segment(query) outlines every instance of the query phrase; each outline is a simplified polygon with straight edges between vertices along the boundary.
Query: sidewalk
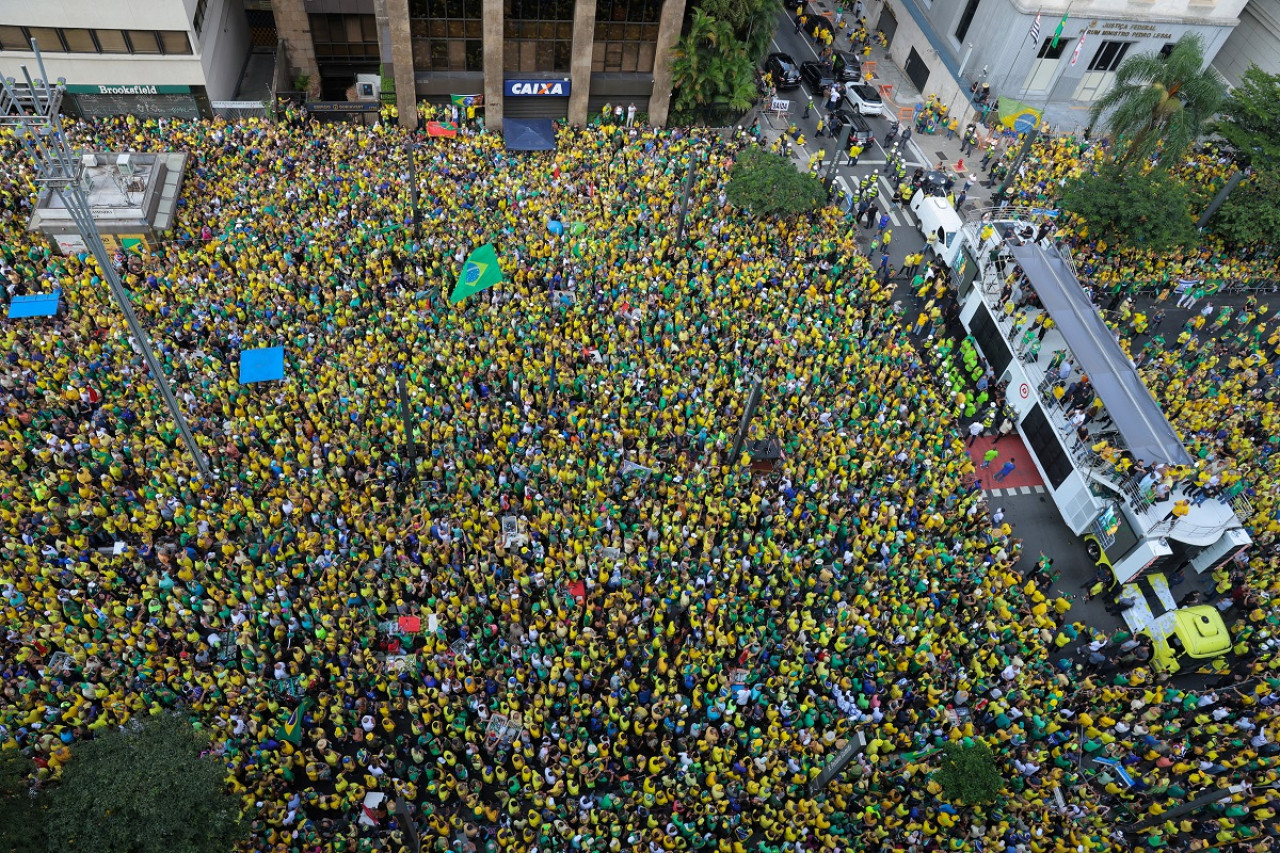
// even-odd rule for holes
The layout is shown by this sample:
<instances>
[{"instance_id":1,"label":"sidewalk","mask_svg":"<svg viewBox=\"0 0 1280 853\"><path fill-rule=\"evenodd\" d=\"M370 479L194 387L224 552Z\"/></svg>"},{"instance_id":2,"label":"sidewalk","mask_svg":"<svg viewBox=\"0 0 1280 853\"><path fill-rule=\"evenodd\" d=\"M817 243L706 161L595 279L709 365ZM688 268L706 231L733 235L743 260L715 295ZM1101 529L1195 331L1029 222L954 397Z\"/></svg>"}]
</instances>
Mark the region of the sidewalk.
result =
<instances>
[{"instance_id":1,"label":"sidewalk","mask_svg":"<svg viewBox=\"0 0 1280 853\"><path fill-rule=\"evenodd\" d=\"M934 167L941 163L945 164L945 171L956 177L958 186L963 186L963 175L977 175L980 180L983 176L978 165L982 154L973 152L968 156L960 154L962 125L955 138L948 139L944 130L933 134L914 134L909 142L918 158ZM875 87L892 86L891 92L885 97L886 113L896 117L898 109L922 107L926 99L889 55L889 51L877 42L873 42L872 54L868 58L876 63L872 83ZM967 208L989 206L993 190L976 181L968 192ZM837 39L837 45L843 47L850 44L848 38L842 34ZM957 168L963 162L963 171Z\"/></svg>"}]
</instances>

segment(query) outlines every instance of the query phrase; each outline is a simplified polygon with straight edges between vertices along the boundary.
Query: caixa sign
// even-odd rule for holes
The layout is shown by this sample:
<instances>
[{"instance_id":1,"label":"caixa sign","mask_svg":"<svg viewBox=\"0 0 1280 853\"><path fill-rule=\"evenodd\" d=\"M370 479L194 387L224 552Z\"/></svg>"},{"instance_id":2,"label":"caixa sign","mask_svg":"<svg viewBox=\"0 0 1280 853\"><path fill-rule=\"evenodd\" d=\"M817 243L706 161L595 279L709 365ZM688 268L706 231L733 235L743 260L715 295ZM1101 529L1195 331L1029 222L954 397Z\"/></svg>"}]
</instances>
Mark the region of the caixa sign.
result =
<instances>
[{"instance_id":1,"label":"caixa sign","mask_svg":"<svg viewBox=\"0 0 1280 853\"><path fill-rule=\"evenodd\" d=\"M570 95L571 83L567 80L552 81L546 80L515 80L509 79L505 81L505 93L510 96L518 96L566 97Z\"/></svg>"}]
</instances>

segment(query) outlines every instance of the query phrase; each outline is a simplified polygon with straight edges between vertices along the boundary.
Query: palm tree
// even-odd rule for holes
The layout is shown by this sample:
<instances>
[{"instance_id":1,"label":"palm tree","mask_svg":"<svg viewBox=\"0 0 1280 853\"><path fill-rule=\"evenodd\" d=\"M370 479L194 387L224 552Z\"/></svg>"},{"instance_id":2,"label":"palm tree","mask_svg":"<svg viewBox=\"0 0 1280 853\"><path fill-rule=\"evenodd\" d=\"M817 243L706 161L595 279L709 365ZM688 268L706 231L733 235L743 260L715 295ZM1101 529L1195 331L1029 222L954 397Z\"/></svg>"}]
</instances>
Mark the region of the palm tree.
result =
<instances>
[{"instance_id":1,"label":"palm tree","mask_svg":"<svg viewBox=\"0 0 1280 853\"><path fill-rule=\"evenodd\" d=\"M694 11L688 34L682 38L675 49L672 67L673 87L677 90L676 107L681 111L712 103L725 102L734 109L749 109L754 100L754 66L743 45L737 41L729 24L714 18L700 8Z\"/></svg>"},{"instance_id":2,"label":"palm tree","mask_svg":"<svg viewBox=\"0 0 1280 853\"><path fill-rule=\"evenodd\" d=\"M695 10L690 23L689 32L681 39L675 48L672 67L673 85L684 99L697 103L704 103L714 95L717 87L717 65L721 55L718 49L729 33L727 25L715 19L699 8Z\"/></svg>"},{"instance_id":3,"label":"palm tree","mask_svg":"<svg viewBox=\"0 0 1280 853\"><path fill-rule=\"evenodd\" d=\"M1090 113L1092 124L1110 110L1106 125L1123 149L1120 162L1125 168L1148 159L1160 147L1162 168L1179 161L1183 152L1196 139L1205 123L1216 113L1226 98L1226 84L1218 74L1205 64L1202 38L1198 34L1188 33L1180 38L1167 57L1148 52L1127 58L1118 69L1114 87L1094 104Z\"/></svg>"}]
</instances>

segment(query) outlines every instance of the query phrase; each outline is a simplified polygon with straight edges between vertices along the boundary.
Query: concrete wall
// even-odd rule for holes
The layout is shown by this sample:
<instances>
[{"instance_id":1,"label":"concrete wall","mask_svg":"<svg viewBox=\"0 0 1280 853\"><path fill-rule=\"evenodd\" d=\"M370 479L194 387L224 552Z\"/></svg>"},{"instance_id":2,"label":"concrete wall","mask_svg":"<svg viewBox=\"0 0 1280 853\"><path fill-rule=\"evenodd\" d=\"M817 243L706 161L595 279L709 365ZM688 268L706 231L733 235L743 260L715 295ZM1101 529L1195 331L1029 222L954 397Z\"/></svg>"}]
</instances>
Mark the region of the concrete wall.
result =
<instances>
[{"instance_id":1,"label":"concrete wall","mask_svg":"<svg viewBox=\"0 0 1280 853\"><path fill-rule=\"evenodd\" d=\"M1232 85L1238 85L1250 64L1255 64L1268 73L1280 73L1280 0L1250 0L1240 15L1241 22L1224 43L1214 62L1214 66Z\"/></svg>"},{"instance_id":2,"label":"concrete wall","mask_svg":"<svg viewBox=\"0 0 1280 853\"><path fill-rule=\"evenodd\" d=\"M596 15L596 0L575 0L571 68L571 93L568 106L568 121L575 126L585 125L587 120L587 108L591 82L592 55Z\"/></svg>"},{"instance_id":3,"label":"concrete wall","mask_svg":"<svg viewBox=\"0 0 1280 853\"><path fill-rule=\"evenodd\" d=\"M204 71L207 94L211 101L230 100L234 97L250 48L250 36L242 0L210 0L207 8L198 50Z\"/></svg>"},{"instance_id":4,"label":"concrete wall","mask_svg":"<svg viewBox=\"0 0 1280 853\"><path fill-rule=\"evenodd\" d=\"M35 2L23 2L19 0L5 0L0 5L0 23L11 25L124 29L189 30L196 0L39 0Z\"/></svg>"},{"instance_id":5,"label":"concrete wall","mask_svg":"<svg viewBox=\"0 0 1280 853\"><path fill-rule=\"evenodd\" d=\"M505 75L503 0L484 0L483 8L484 67L485 125L490 130L499 131L503 128L504 105L503 80Z\"/></svg>"},{"instance_id":6,"label":"concrete wall","mask_svg":"<svg viewBox=\"0 0 1280 853\"><path fill-rule=\"evenodd\" d=\"M310 29L308 14L302 0L273 0L273 11L279 38L286 43L288 59L292 67L290 77L291 81L295 74L307 74L310 78L310 89L313 97L320 93L320 76Z\"/></svg>"},{"instance_id":7,"label":"concrete wall","mask_svg":"<svg viewBox=\"0 0 1280 853\"><path fill-rule=\"evenodd\" d=\"M681 33L686 4L686 0L665 0L661 14L655 56L652 93L649 102L650 122L657 126L665 126L669 115L673 77L672 72L673 52Z\"/></svg>"}]
</instances>

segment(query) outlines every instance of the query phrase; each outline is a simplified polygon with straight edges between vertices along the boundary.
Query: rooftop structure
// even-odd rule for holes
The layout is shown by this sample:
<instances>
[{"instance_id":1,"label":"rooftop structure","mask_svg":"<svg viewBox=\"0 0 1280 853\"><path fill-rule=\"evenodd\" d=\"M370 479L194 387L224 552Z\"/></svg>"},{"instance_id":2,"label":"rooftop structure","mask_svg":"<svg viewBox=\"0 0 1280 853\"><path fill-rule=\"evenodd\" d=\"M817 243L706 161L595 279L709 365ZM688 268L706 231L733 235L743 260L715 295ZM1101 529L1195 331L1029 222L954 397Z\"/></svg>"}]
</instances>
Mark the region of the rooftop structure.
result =
<instances>
[{"instance_id":1,"label":"rooftop structure","mask_svg":"<svg viewBox=\"0 0 1280 853\"><path fill-rule=\"evenodd\" d=\"M92 216L108 248L134 250L154 245L172 225L188 155L179 152L157 153L116 153L96 152L82 154L79 181L88 199ZM85 251L85 246L61 194L54 192L42 193L28 227L47 236L64 253Z\"/></svg>"}]
</instances>

